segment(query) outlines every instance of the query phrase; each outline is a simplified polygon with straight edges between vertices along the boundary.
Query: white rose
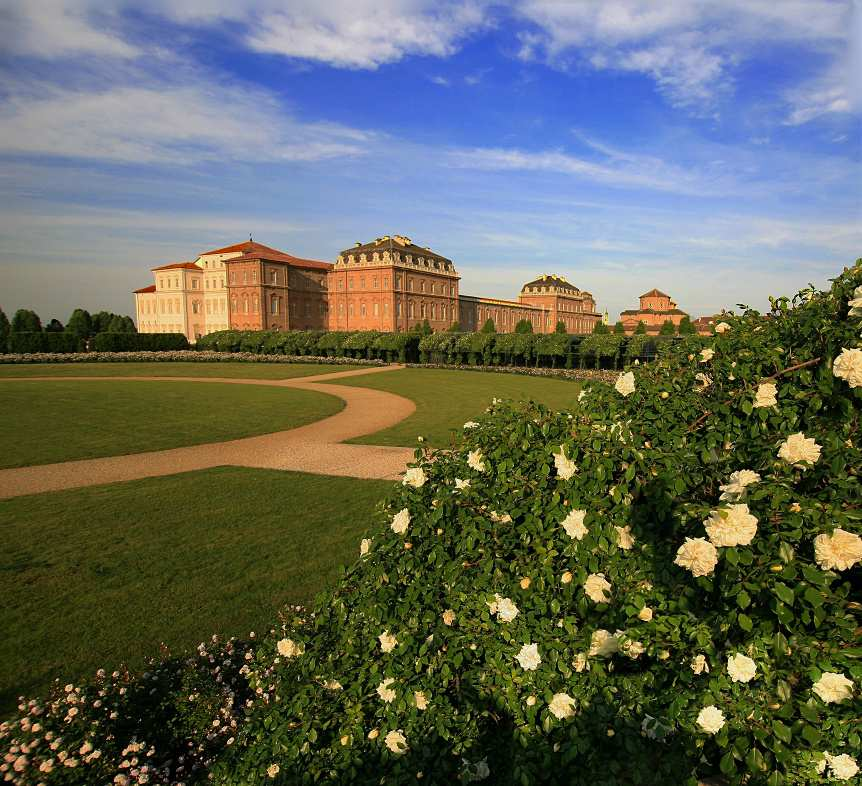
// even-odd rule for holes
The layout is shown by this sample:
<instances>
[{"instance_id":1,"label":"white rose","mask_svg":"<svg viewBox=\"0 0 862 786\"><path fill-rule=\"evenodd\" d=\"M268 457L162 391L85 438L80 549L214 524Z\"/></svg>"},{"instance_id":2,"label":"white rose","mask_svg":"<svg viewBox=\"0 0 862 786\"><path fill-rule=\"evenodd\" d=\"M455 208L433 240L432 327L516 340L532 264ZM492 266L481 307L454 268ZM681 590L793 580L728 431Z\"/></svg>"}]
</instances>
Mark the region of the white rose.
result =
<instances>
[{"instance_id":1,"label":"white rose","mask_svg":"<svg viewBox=\"0 0 862 786\"><path fill-rule=\"evenodd\" d=\"M536 670L542 661L538 651L538 645L533 643L523 645L516 657L516 659L522 668L529 671Z\"/></svg>"},{"instance_id":2,"label":"white rose","mask_svg":"<svg viewBox=\"0 0 862 786\"><path fill-rule=\"evenodd\" d=\"M815 464L819 459L822 447L817 444L813 438L806 438L801 431L788 437L779 448L778 457L789 463L802 469L807 469L806 464Z\"/></svg>"},{"instance_id":3,"label":"white rose","mask_svg":"<svg viewBox=\"0 0 862 786\"><path fill-rule=\"evenodd\" d=\"M455 478L454 483L455 483L456 491L461 491L470 487L470 481L457 478Z\"/></svg>"},{"instance_id":4,"label":"white rose","mask_svg":"<svg viewBox=\"0 0 862 786\"><path fill-rule=\"evenodd\" d=\"M773 383L768 382L759 384L756 394L754 404L755 408L771 407L777 405L777 386Z\"/></svg>"},{"instance_id":5,"label":"white rose","mask_svg":"<svg viewBox=\"0 0 862 786\"><path fill-rule=\"evenodd\" d=\"M419 710L423 710L427 709L428 705L428 701L427 697L424 692L420 691L414 691L414 701L415 705Z\"/></svg>"},{"instance_id":6,"label":"white rose","mask_svg":"<svg viewBox=\"0 0 862 786\"><path fill-rule=\"evenodd\" d=\"M378 637L382 652L387 653L392 651L396 646L398 642L396 636L387 631Z\"/></svg>"},{"instance_id":7,"label":"white rose","mask_svg":"<svg viewBox=\"0 0 862 786\"><path fill-rule=\"evenodd\" d=\"M719 487L722 492L720 499L722 501L736 501L745 493L746 487L760 481L761 477L758 473L747 469L743 469L731 473L728 483Z\"/></svg>"},{"instance_id":8,"label":"white rose","mask_svg":"<svg viewBox=\"0 0 862 786\"><path fill-rule=\"evenodd\" d=\"M619 648L619 642L617 637L608 631L603 629L599 629L592 634L589 652L590 656L606 657L617 652Z\"/></svg>"},{"instance_id":9,"label":"white rose","mask_svg":"<svg viewBox=\"0 0 862 786\"><path fill-rule=\"evenodd\" d=\"M577 471L577 466L569 459L565 456L565 449L563 445L560 446L560 453L553 454L555 466L558 476L563 480L569 480Z\"/></svg>"},{"instance_id":10,"label":"white rose","mask_svg":"<svg viewBox=\"0 0 862 786\"><path fill-rule=\"evenodd\" d=\"M702 673L710 673L708 662L703 654L699 654L692 659L690 666L694 674L698 675Z\"/></svg>"},{"instance_id":11,"label":"white rose","mask_svg":"<svg viewBox=\"0 0 862 786\"><path fill-rule=\"evenodd\" d=\"M590 666L587 654L582 652L576 655L574 661L574 667L576 672L580 673L584 671L590 671Z\"/></svg>"},{"instance_id":12,"label":"white rose","mask_svg":"<svg viewBox=\"0 0 862 786\"><path fill-rule=\"evenodd\" d=\"M714 329L716 334L722 334L727 331L731 329L731 325L723 321L716 325Z\"/></svg>"},{"instance_id":13,"label":"white rose","mask_svg":"<svg viewBox=\"0 0 862 786\"><path fill-rule=\"evenodd\" d=\"M825 756L828 762L830 771L832 777L838 780L848 780L853 777L859 772L859 768L855 759L847 754L841 754L837 756L833 756L827 753Z\"/></svg>"},{"instance_id":14,"label":"white rose","mask_svg":"<svg viewBox=\"0 0 862 786\"><path fill-rule=\"evenodd\" d=\"M713 705L709 705L701 709L697 717L697 723L707 734L716 734L725 724L725 717L722 711Z\"/></svg>"},{"instance_id":15,"label":"white rose","mask_svg":"<svg viewBox=\"0 0 862 786\"><path fill-rule=\"evenodd\" d=\"M836 528L831 535L823 534L818 535L814 540L815 558L819 566L825 570L845 570L849 569L858 562L862 561L862 538L858 535L846 531L840 528Z\"/></svg>"},{"instance_id":16,"label":"white rose","mask_svg":"<svg viewBox=\"0 0 862 786\"><path fill-rule=\"evenodd\" d=\"M700 393L704 391L713 384L713 379L705 373L700 372L695 375L695 391Z\"/></svg>"},{"instance_id":17,"label":"white rose","mask_svg":"<svg viewBox=\"0 0 862 786\"><path fill-rule=\"evenodd\" d=\"M604 593L611 590L611 585L606 579L604 573L598 573L594 574L590 574L583 585L587 596L596 603L607 603L611 598Z\"/></svg>"},{"instance_id":18,"label":"white rose","mask_svg":"<svg viewBox=\"0 0 862 786\"><path fill-rule=\"evenodd\" d=\"M513 519L510 514L500 514L496 511L492 511L488 514L491 520L497 523L511 523Z\"/></svg>"},{"instance_id":19,"label":"white rose","mask_svg":"<svg viewBox=\"0 0 862 786\"><path fill-rule=\"evenodd\" d=\"M862 286L858 286L854 291L853 298L848 301L848 305L850 308L848 316L855 317L862 317Z\"/></svg>"},{"instance_id":20,"label":"white rose","mask_svg":"<svg viewBox=\"0 0 862 786\"><path fill-rule=\"evenodd\" d=\"M466 429L473 429L479 427L479 423L478 423L474 421L469 421L465 423L464 422L463 428Z\"/></svg>"},{"instance_id":21,"label":"white rose","mask_svg":"<svg viewBox=\"0 0 862 786\"><path fill-rule=\"evenodd\" d=\"M283 638L277 644L277 652L282 656L288 658L296 657L304 653L304 645L295 642L288 638Z\"/></svg>"},{"instance_id":22,"label":"white rose","mask_svg":"<svg viewBox=\"0 0 862 786\"><path fill-rule=\"evenodd\" d=\"M571 510L562 522L562 526L569 537L576 540L580 540L588 533L588 529L584 526L584 520L587 512L584 510Z\"/></svg>"},{"instance_id":23,"label":"white rose","mask_svg":"<svg viewBox=\"0 0 862 786\"><path fill-rule=\"evenodd\" d=\"M442 613L442 618L445 625L450 626L455 622L456 615L453 609L448 609Z\"/></svg>"},{"instance_id":24,"label":"white rose","mask_svg":"<svg viewBox=\"0 0 862 786\"><path fill-rule=\"evenodd\" d=\"M711 575L717 563L718 555L715 546L706 539L698 538L694 539L686 538L684 544L679 548L674 563L691 571L694 576L704 576Z\"/></svg>"},{"instance_id":25,"label":"white rose","mask_svg":"<svg viewBox=\"0 0 862 786\"><path fill-rule=\"evenodd\" d=\"M397 534L405 534L410 523L410 514L408 509L404 508L396 514L393 517L391 524L391 530Z\"/></svg>"},{"instance_id":26,"label":"white rose","mask_svg":"<svg viewBox=\"0 0 862 786\"><path fill-rule=\"evenodd\" d=\"M651 608L645 605L638 614L638 618L642 621L648 622L653 619L653 612Z\"/></svg>"},{"instance_id":27,"label":"white rose","mask_svg":"<svg viewBox=\"0 0 862 786\"><path fill-rule=\"evenodd\" d=\"M575 700L566 693L555 693L548 705L550 711L559 721L574 716Z\"/></svg>"},{"instance_id":28,"label":"white rose","mask_svg":"<svg viewBox=\"0 0 862 786\"><path fill-rule=\"evenodd\" d=\"M626 397L635 391L635 380L633 372L628 372L619 376L614 386L616 391L624 397Z\"/></svg>"},{"instance_id":29,"label":"white rose","mask_svg":"<svg viewBox=\"0 0 862 786\"><path fill-rule=\"evenodd\" d=\"M269 765L267 769L267 775L271 778L275 778L280 771L280 766L274 763Z\"/></svg>"},{"instance_id":30,"label":"white rose","mask_svg":"<svg viewBox=\"0 0 862 786\"><path fill-rule=\"evenodd\" d=\"M415 488L419 488L423 486L427 479L422 467L412 467L407 470L401 484L405 486L409 485Z\"/></svg>"},{"instance_id":31,"label":"white rose","mask_svg":"<svg viewBox=\"0 0 862 786\"><path fill-rule=\"evenodd\" d=\"M392 730L386 734L384 741L386 746L389 750L397 755L402 755L407 752L408 748L406 737L401 730Z\"/></svg>"},{"instance_id":32,"label":"white rose","mask_svg":"<svg viewBox=\"0 0 862 786\"><path fill-rule=\"evenodd\" d=\"M862 387L862 349L854 348L851 349L843 348L838 357L833 361L833 372L834 376L846 380L851 388Z\"/></svg>"},{"instance_id":33,"label":"white rose","mask_svg":"<svg viewBox=\"0 0 862 786\"><path fill-rule=\"evenodd\" d=\"M747 504L731 504L724 508L712 511L704 523L709 539L715 546L729 547L750 544L757 530L758 519L750 513Z\"/></svg>"},{"instance_id":34,"label":"white rose","mask_svg":"<svg viewBox=\"0 0 862 786\"><path fill-rule=\"evenodd\" d=\"M387 703L390 703L396 699L396 692L388 686L395 682L394 678L386 678L380 683L376 689L376 691L381 700Z\"/></svg>"},{"instance_id":35,"label":"white rose","mask_svg":"<svg viewBox=\"0 0 862 786\"><path fill-rule=\"evenodd\" d=\"M502 597L498 594L495 594L495 601L488 604L491 614L496 616L499 621L505 623L513 621L519 612L515 603L509 598Z\"/></svg>"},{"instance_id":36,"label":"white rose","mask_svg":"<svg viewBox=\"0 0 862 786\"><path fill-rule=\"evenodd\" d=\"M700 353L700 361L701 363L710 361L714 356L715 353L713 349L709 348L703 348Z\"/></svg>"},{"instance_id":37,"label":"white rose","mask_svg":"<svg viewBox=\"0 0 862 786\"><path fill-rule=\"evenodd\" d=\"M824 672L821 677L813 686L813 691L826 703L839 703L846 699L852 698L853 693L854 683L843 674L841 673Z\"/></svg>"},{"instance_id":38,"label":"white rose","mask_svg":"<svg viewBox=\"0 0 862 786\"><path fill-rule=\"evenodd\" d=\"M746 683L755 678L757 669L755 661L742 653L738 653L728 658L727 666L728 674L734 682Z\"/></svg>"},{"instance_id":39,"label":"white rose","mask_svg":"<svg viewBox=\"0 0 862 786\"><path fill-rule=\"evenodd\" d=\"M360 541L360 555L363 556L369 552L372 541L372 539L365 538Z\"/></svg>"},{"instance_id":40,"label":"white rose","mask_svg":"<svg viewBox=\"0 0 862 786\"><path fill-rule=\"evenodd\" d=\"M629 550L633 547L636 541L631 532L629 525L622 527L614 525L614 528L617 534L617 545L620 549Z\"/></svg>"},{"instance_id":41,"label":"white rose","mask_svg":"<svg viewBox=\"0 0 862 786\"><path fill-rule=\"evenodd\" d=\"M630 658L635 660L641 656L645 650L645 646L640 642L632 639L624 638L620 647L620 651Z\"/></svg>"},{"instance_id":42,"label":"white rose","mask_svg":"<svg viewBox=\"0 0 862 786\"><path fill-rule=\"evenodd\" d=\"M482 453L478 450L468 452L467 462L469 467L476 471L481 473L486 471L486 466L483 460Z\"/></svg>"}]
</instances>

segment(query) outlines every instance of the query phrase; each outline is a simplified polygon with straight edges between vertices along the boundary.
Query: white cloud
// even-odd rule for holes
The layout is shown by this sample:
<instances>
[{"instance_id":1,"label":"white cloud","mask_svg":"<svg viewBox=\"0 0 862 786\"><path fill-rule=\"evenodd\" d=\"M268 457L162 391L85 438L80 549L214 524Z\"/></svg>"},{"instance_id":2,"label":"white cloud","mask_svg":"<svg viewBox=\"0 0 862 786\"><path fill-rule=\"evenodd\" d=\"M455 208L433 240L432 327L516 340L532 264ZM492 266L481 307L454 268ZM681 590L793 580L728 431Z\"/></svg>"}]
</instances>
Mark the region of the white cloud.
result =
<instances>
[{"instance_id":1,"label":"white cloud","mask_svg":"<svg viewBox=\"0 0 862 786\"><path fill-rule=\"evenodd\" d=\"M129 58L139 54L139 50L120 36L115 30L117 21L107 7L98 14L94 14L93 3L79 0L6 0L4 9L0 9L0 38L7 53L36 56L49 59L81 54Z\"/></svg>"},{"instance_id":2,"label":"white cloud","mask_svg":"<svg viewBox=\"0 0 862 786\"><path fill-rule=\"evenodd\" d=\"M848 19L852 5L844 0L721 0L662 0L610 0L578 3L553 0L526 0L515 5L514 13L535 26L535 30L521 35L520 58L531 59L544 55L551 62L558 62L575 53L595 68L640 72L653 79L658 89L674 105L709 112L719 95L732 89L735 65L767 44L789 42L814 52L843 51L849 44Z\"/></svg>"},{"instance_id":3,"label":"white cloud","mask_svg":"<svg viewBox=\"0 0 862 786\"><path fill-rule=\"evenodd\" d=\"M431 82L436 85L446 87L450 86L450 81L446 78L439 75L435 75L430 78Z\"/></svg>"},{"instance_id":4,"label":"white cloud","mask_svg":"<svg viewBox=\"0 0 862 786\"><path fill-rule=\"evenodd\" d=\"M310 161L361 154L373 135L353 129L329 123L302 123L286 113L268 94L238 86L219 86L203 81L185 81L181 86L150 81L138 86L119 84L100 91L87 92L31 85L26 93L12 94L0 108L0 153L26 155L71 157L133 163L186 164L202 160L287 161Z\"/></svg>"}]
</instances>

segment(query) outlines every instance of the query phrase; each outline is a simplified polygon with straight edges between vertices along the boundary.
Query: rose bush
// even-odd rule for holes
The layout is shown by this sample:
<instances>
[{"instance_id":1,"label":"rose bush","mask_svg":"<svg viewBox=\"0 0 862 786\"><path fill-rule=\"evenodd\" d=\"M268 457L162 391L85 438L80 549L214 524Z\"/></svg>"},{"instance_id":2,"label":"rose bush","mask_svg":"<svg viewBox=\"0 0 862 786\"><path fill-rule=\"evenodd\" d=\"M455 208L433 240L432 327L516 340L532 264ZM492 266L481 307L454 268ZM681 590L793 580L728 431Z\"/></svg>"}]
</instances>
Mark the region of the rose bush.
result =
<instances>
[{"instance_id":1,"label":"rose bush","mask_svg":"<svg viewBox=\"0 0 862 786\"><path fill-rule=\"evenodd\" d=\"M859 263L838 277L829 291L773 301L771 312L722 315L727 328L706 342L685 338L650 365L636 366L618 387L594 383L570 413L497 402L467 429L457 451L417 451L415 467L389 498L357 548L358 559L310 610L287 612L279 630L250 648L244 671L249 696L230 743L209 759L208 781L227 784L533 783L627 786L693 784L709 776L740 785L859 784L860 742L862 521L860 401L853 360L834 362L861 345L862 267ZM24 717L4 727L7 768L16 783L71 782L36 771L44 751ZM49 713L51 728L64 737L65 715ZM26 745L27 766L13 768Z\"/></svg>"}]
</instances>

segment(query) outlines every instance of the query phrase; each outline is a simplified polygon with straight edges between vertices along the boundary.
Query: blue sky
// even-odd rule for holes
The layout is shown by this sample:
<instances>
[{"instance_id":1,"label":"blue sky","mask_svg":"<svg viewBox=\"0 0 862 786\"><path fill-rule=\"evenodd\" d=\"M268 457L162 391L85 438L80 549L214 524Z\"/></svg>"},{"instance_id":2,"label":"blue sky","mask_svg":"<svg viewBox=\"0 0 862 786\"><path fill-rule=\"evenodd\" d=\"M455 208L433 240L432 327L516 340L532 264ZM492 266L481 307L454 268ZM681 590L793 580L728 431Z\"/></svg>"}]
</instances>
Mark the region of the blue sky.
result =
<instances>
[{"instance_id":1,"label":"blue sky","mask_svg":"<svg viewBox=\"0 0 862 786\"><path fill-rule=\"evenodd\" d=\"M742 302L764 308L769 294L789 294L811 282L820 284L862 254L862 8L858 0L530 0L495 3L410 0L152 0L143 6L126 0L4 0L0 9L0 306L9 313L22 306L65 320L74 306L132 312L131 289L151 283L150 268L248 237L302 256L329 260L358 240L401 232L455 260L465 293L514 298L522 282L555 271L592 293L613 319L653 285L671 293L694 317Z\"/></svg>"}]
</instances>

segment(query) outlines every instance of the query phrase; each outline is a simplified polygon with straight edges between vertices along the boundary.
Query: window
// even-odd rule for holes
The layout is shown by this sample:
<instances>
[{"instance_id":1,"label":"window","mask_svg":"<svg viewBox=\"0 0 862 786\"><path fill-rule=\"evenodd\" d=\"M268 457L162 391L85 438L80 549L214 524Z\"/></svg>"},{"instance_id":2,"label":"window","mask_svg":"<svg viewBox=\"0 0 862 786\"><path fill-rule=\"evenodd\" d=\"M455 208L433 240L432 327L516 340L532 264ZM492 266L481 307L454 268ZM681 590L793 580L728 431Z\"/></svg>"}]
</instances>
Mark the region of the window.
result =
<instances>
[{"instance_id":1,"label":"window","mask_svg":"<svg viewBox=\"0 0 862 786\"><path fill-rule=\"evenodd\" d=\"M410 318L414 318L415 314L414 308L414 304L410 302L409 307L409 316Z\"/></svg>"},{"instance_id":2,"label":"window","mask_svg":"<svg viewBox=\"0 0 862 786\"><path fill-rule=\"evenodd\" d=\"M376 276L372 278L372 285L374 289L378 288L378 280Z\"/></svg>"},{"instance_id":3,"label":"window","mask_svg":"<svg viewBox=\"0 0 862 786\"><path fill-rule=\"evenodd\" d=\"M279 314L279 297L274 295L271 298L271 314Z\"/></svg>"},{"instance_id":4,"label":"window","mask_svg":"<svg viewBox=\"0 0 862 786\"><path fill-rule=\"evenodd\" d=\"M379 316L379 307L378 303L374 303L373 306L373 312L374 316Z\"/></svg>"},{"instance_id":5,"label":"window","mask_svg":"<svg viewBox=\"0 0 862 786\"><path fill-rule=\"evenodd\" d=\"M396 312L398 317L401 317L401 302L397 300L396 305Z\"/></svg>"},{"instance_id":6,"label":"window","mask_svg":"<svg viewBox=\"0 0 862 786\"><path fill-rule=\"evenodd\" d=\"M354 305L355 304L351 303L349 305L349 316L353 316L354 314Z\"/></svg>"},{"instance_id":7,"label":"window","mask_svg":"<svg viewBox=\"0 0 862 786\"><path fill-rule=\"evenodd\" d=\"M193 311L194 315L199 313L199 308L200 304L199 301L193 301L192 306Z\"/></svg>"},{"instance_id":8,"label":"window","mask_svg":"<svg viewBox=\"0 0 862 786\"><path fill-rule=\"evenodd\" d=\"M412 292L413 290L413 280L412 278L408 278L408 290Z\"/></svg>"},{"instance_id":9,"label":"window","mask_svg":"<svg viewBox=\"0 0 862 786\"><path fill-rule=\"evenodd\" d=\"M259 309L259 302L258 297L256 294L253 298L253 311L254 313L258 313Z\"/></svg>"},{"instance_id":10,"label":"window","mask_svg":"<svg viewBox=\"0 0 862 786\"><path fill-rule=\"evenodd\" d=\"M363 302L360 306L360 315L364 317L365 315L366 317L366 307L364 303Z\"/></svg>"},{"instance_id":11,"label":"window","mask_svg":"<svg viewBox=\"0 0 862 786\"><path fill-rule=\"evenodd\" d=\"M243 284L248 284L247 271L243 271L242 277L243 281Z\"/></svg>"},{"instance_id":12,"label":"window","mask_svg":"<svg viewBox=\"0 0 862 786\"><path fill-rule=\"evenodd\" d=\"M340 302L338 312L339 310L339 315L343 315L344 311L344 303L342 302Z\"/></svg>"},{"instance_id":13,"label":"window","mask_svg":"<svg viewBox=\"0 0 862 786\"><path fill-rule=\"evenodd\" d=\"M447 310L445 305L441 305L441 320L445 320L447 319L447 315L446 314Z\"/></svg>"},{"instance_id":14,"label":"window","mask_svg":"<svg viewBox=\"0 0 862 786\"><path fill-rule=\"evenodd\" d=\"M343 282L340 278L338 281L338 287L337 285L338 290L343 290Z\"/></svg>"},{"instance_id":15,"label":"window","mask_svg":"<svg viewBox=\"0 0 862 786\"><path fill-rule=\"evenodd\" d=\"M364 276L360 278L360 288L363 289L365 288L365 280Z\"/></svg>"},{"instance_id":16,"label":"window","mask_svg":"<svg viewBox=\"0 0 862 786\"><path fill-rule=\"evenodd\" d=\"M236 279L236 275L234 271L230 271L230 280L232 285L235 284Z\"/></svg>"},{"instance_id":17,"label":"window","mask_svg":"<svg viewBox=\"0 0 862 786\"><path fill-rule=\"evenodd\" d=\"M432 320L436 320L436 305L432 303L431 310L431 318Z\"/></svg>"},{"instance_id":18,"label":"window","mask_svg":"<svg viewBox=\"0 0 862 786\"><path fill-rule=\"evenodd\" d=\"M243 301L243 313L248 314L249 312L249 301L248 296L244 296Z\"/></svg>"},{"instance_id":19,"label":"window","mask_svg":"<svg viewBox=\"0 0 862 786\"><path fill-rule=\"evenodd\" d=\"M212 312L212 308L211 310L212 303L209 301L207 301L206 306L206 312L209 316Z\"/></svg>"},{"instance_id":20,"label":"window","mask_svg":"<svg viewBox=\"0 0 862 786\"><path fill-rule=\"evenodd\" d=\"M193 289L197 289L198 287L198 280L194 279L192 281L192 287Z\"/></svg>"},{"instance_id":21,"label":"window","mask_svg":"<svg viewBox=\"0 0 862 786\"><path fill-rule=\"evenodd\" d=\"M278 271L272 270L270 272L270 283L274 285L278 283L278 279L277 272Z\"/></svg>"},{"instance_id":22,"label":"window","mask_svg":"<svg viewBox=\"0 0 862 786\"><path fill-rule=\"evenodd\" d=\"M421 317L424 319L426 316L426 304L422 303L421 306Z\"/></svg>"},{"instance_id":23,"label":"window","mask_svg":"<svg viewBox=\"0 0 862 786\"><path fill-rule=\"evenodd\" d=\"M306 302L305 305L305 315L306 317L310 316L311 311L311 307L310 303Z\"/></svg>"},{"instance_id":24,"label":"window","mask_svg":"<svg viewBox=\"0 0 862 786\"><path fill-rule=\"evenodd\" d=\"M257 271L252 271L251 276L252 283L256 283L257 281Z\"/></svg>"},{"instance_id":25,"label":"window","mask_svg":"<svg viewBox=\"0 0 862 786\"><path fill-rule=\"evenodd\" d=\"M420 291L424 293L426 290L425 282L423 279L420 283Z\"/></svg>"},{"instance_id":26,"label":"window","mask_svg":"<svg viewBox=\"0 0 862 786\"><path fill-rule=\"evenodd\" d=\"M350 289L353 289L354 287L354 281L352 277L349 280L348 285Z\"/></svg>"},{"instance_id":27,"label":"window","mask_svg":"<svg viewBox=\"0 0 862 786\"><path fill-rule=\"evenodd\" d=\"M388 307L388 303L384 303L383 307L383 311L385 316L388 316L389 312Z\"/></svg>"},{"instance_id":28,"label":"window","mask_svg":"<svg viewBox=\"0 0 862 786\"><path fill-rule=\"evenodd\" d=\"M179 288L179 279L175 278L174 281L174 288Z\"/></svg>"}]
</instances>

